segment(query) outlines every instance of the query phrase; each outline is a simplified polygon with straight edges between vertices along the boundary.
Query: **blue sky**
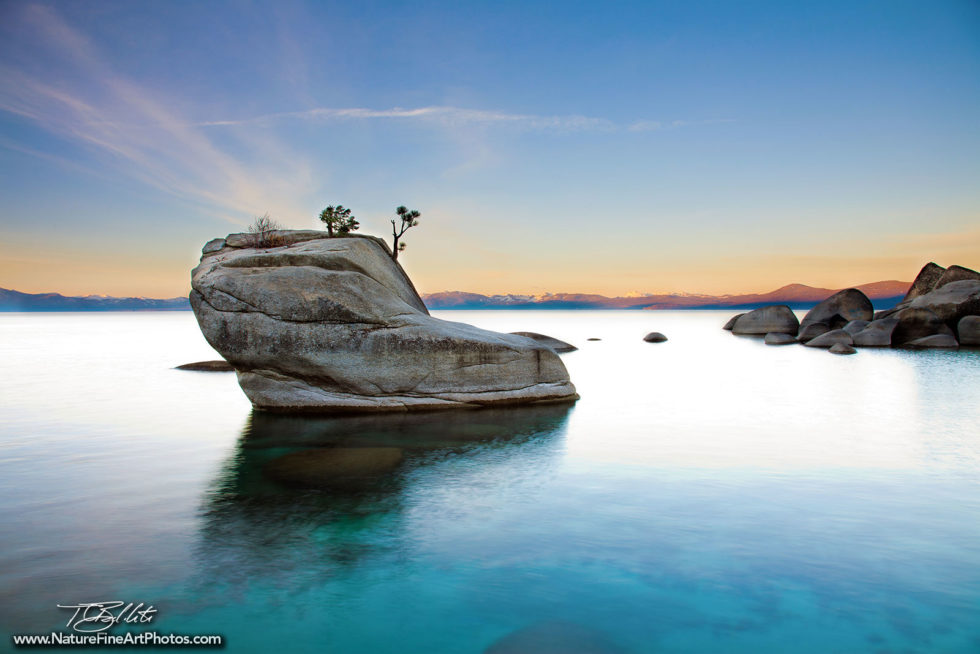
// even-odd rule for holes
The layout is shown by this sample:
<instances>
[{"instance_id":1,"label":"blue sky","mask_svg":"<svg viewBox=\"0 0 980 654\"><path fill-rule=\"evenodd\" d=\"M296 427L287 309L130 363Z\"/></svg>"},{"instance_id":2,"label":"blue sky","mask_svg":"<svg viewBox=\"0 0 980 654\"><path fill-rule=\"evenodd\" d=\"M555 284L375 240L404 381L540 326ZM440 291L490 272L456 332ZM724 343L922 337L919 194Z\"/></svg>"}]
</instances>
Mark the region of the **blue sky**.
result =
<instances>
[{"instance_id":1,"label":"blue sky","mask_svg":"<svg viewBox=\"0 0 980 654\"><path fill-rule=\"evenodd\" d=\"M366 232L385 235L393 208L401 203L423 211L422 225L408 234L404 264L422 291L553 292L764 291L792 281L834 287L885 279L910 279L925 261L980 266L980 4L973 2L406 3L12 2L0 6L0 287L39 292L175 295L186 293L201 243L242 227L266 211L291 228L311 228L321 207L338 202L353 208Z\"/></svg>"}]
</instances>

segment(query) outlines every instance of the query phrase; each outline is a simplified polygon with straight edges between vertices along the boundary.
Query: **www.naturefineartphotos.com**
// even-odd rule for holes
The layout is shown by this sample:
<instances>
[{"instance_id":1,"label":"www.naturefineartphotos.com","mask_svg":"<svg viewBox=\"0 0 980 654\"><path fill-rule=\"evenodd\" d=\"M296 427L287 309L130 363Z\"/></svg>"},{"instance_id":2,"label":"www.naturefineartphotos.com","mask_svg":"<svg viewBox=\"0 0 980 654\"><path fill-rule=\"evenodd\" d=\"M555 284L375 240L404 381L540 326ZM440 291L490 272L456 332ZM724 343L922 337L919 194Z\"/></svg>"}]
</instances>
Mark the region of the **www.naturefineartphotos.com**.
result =
<instances>
[{"instance_id":1,"label":"www.naturefineartphotos.com","mask_svg":"<svg viewBox=\"0 0 980 654\"><path fill-rule=\"evenodd\" d=\"M17 0L0 9L0 649L187 650L442 654L973 653L980 643L980 329L980 7L971 0L838 2L154 2Z\"/></svg>"}]
</instances>

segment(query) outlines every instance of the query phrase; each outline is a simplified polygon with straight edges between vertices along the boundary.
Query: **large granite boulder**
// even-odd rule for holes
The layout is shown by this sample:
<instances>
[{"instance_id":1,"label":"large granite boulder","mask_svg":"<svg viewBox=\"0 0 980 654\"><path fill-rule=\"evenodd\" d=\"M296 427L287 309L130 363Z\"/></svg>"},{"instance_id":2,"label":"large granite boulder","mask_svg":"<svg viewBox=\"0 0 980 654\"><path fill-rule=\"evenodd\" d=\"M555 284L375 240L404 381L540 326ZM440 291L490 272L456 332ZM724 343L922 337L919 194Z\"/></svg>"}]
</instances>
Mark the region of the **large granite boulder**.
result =
<instances>
[{"instance_id":1,"label":"large granite boulder","mask_svg":"<svg viewBox=\"0 0 980 654\"><path fill-rule=\"evenodd\" d=\"M796 334L799 328L799 320L790 308L785 305L770 305L746 313L738 317L732 328L733 334L752 335L763 335L774 332L779 333Z\"/></svg>"},{"instance_id":2,"label":"large granite boulder","mask_svg":"<svg viewBox=\"0 0 980 654\"><path fill-rule=\"evenodd\" d=\"M828 351L833 354L838 355L846 355L855 354L856 352L855 348L850 345L843 343L836 343L830 347Z\"/></svg>"},{"instance_id":3,"label":"large granite boulder","mask_svg":"<svg viewBox=\"0 0 980 654\"><path fill-rule=\"evenodd\" d=\"M870 299L861 290L850 288L838 292L821 302L808 312L800 324L804 328L811 323L824 323L832 330L843 328L847 323L857 320L872 320L874 312Z\"/></svg>"},{"instance_id":4,"label":"large granite boulder","mask_svg":"<svg viewBox=\"0 0 980 654\"><path fill-rule=\"evenodd\" d=\"M917 339L934 335L943 334L953 335L952 331L930 308L918 307L909 307L893 315L897 322L892 332L891 345L900 346Z\"/></svg>"},{"instance_id":5,"label":"large granite boulder","mask_svg":"<svg viewBox=\"0 0 980 654\"><path fill-rule=\"evenodd\" d=\"M936 287L938 281L947 270L943 267L935 263L931 262L925 265L920 271L913 282L909 290L901 302L907 302L913 299L931 291Z\"/></svg>"},{"instance_id":6,"label":"large granite boulder","mask_svg":"<svg viewBox=\"0 0 980 654\"><path fill-rule=\"evenodd\" d=\"M279 247L255 248L247 235L229 235L219 249L213 241L192 274L191 305L206 339L236 370L241 387L256 408L281 411L335 412L430 409L570 401L578 398L564 366L553 349L526 337L497 333L431 317L406 274L392 258L385 242L365 235L326 239L323 232L277 231Z\"/></svg>"},{"instance_id":7,"label":"large granite boulder","mask_svg":"<svg viewBox=\"0 0 980 654\"><path fill-rule=\"evenodd\" d=\"M930 310L942 321L952 328L965 316L980 314L980 280L964 279L948 283L932 291L914 299L909 304L909 308L924 308Z\"/></svg>"},{"instance_id":8,"label":"large granite boulder","mask_svg":"<svg viewBox=\"0 0 980 654\"><path fill-rule=\"evenodd\" d=\"M971 315L963 317L958 323L957 328L958 339L961 345L977 346L980 345L980 315Z\"/></svg>"}]
</instances>

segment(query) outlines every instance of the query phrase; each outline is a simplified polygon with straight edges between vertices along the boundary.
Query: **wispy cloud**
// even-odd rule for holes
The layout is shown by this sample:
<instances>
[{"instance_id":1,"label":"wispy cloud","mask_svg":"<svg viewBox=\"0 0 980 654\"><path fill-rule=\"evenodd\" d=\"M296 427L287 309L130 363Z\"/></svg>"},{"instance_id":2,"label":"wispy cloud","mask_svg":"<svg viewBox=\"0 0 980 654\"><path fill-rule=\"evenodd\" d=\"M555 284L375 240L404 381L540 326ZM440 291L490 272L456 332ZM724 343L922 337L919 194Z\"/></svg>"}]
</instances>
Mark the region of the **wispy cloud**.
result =
<instances>
[{"instance_id":1,"label":"wispy cloud","mask_svg":"<svg viewBox=\"0 0 980 654\"><path fill-rule=\"evenodd\" d=\"M33 41L32 46L57 65L60 77L47 71L36 72L29 66L0 65L0 110L26 118L39 126L114 159L126 173L150 185L205 206L233 222L274 206L289 210L296 197L310 186L313 175L310 166L298 154L279 144L241 134L234 143L237 150L260 156L233 156L227 148L219 147L211 137L173 109L174 103L151 88L117 74L86 36L70 26L52 9L37 5L25 5L16 17L20 34Z\"/></svg>"},{"instance_id":2,"label":"wispy cloud","mask_svg":"<svg viewBox=\"0 0 980 654\"><path fill-rule=\"evenodd\" d=\"M413 120L438 126L493 125L511 126L522 129L564 132L601 131L608 132L621 131L644 132L690 126L735 122L731 119L716 119L697 121L676 120L670 121L639 120L623 124L605 118L580 115L545 115L525 114L437 105L413 108L396 107L384 109L375 109L359 107L347 108L334 108L322 107L301 111L282 112L238 119L216 120L197 123L196 126L210 127L219 126L270 125L285 120L318 121L367 120L387 119L392 120Z\"/></svg>"},{"instance_id":3,"label":"wispy cloud","mask_svg":"<svg viewBox=\"0 0 980 654\"><path fill-rule=\"evenodd\" d=\"M543 115L437 105L409 108L323 107L231 119L193 120L185 114L189 98L175 97L150 82L121 75L88 36L65 21L54 8L28 3L6 10L2 36L9 41L4 60L0 62L0 110L17 116L113 162L116 170L236 223L271 208L287 219L307 213L298 203L322 185L324 176L317 153L298 151L270 127L282 121L336 122L345 121L399 121L450 131L464 152L476 152L465 162L448 169L452 173L469 170L492 157L486 130L493 128L562 133L591 132L646 132L698 124L694 122L641 120L622 122L586 115ZM286 48L283 56L291 83L300 88L308 84L300 51ZM2 146L51 160L67 161L65 152L44 152L42 148L25 146L9 140ZM278 42L291 42L283 27Z\"/></svg>"},{"instance_id":4,"label":"wispy cloud","mask_svg":"<svg viewBox=\"0 0 980 654\"><path fill-rule=\"evenodd\" d=\"M385 109L353 108L331 108L321 107L303 111L283 112L240 119L211 121L198 123L199 126L226 126L270 124L283 120L309 120L320 121L343 120L398 119L412 119L445 126L480 124L506 124L524 128L572 131L616 129L616 124L606 119L577 115L558 115L550 116L523 114L445 106L428 106L415 108L405 108L397 107Z\"/></svg>"}]
</instances>

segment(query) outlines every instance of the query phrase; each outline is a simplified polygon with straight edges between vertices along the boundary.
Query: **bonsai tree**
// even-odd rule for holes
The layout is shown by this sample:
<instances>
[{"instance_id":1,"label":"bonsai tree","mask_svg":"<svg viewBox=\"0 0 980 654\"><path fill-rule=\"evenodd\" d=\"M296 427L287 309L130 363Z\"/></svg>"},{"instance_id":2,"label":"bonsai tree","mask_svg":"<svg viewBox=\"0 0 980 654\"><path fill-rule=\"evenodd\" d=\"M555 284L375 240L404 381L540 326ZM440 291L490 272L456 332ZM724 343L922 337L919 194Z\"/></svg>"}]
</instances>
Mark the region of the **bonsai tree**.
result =
<instances>
[{"instance_id":1,"label":"bonsai tree","mask_svg":"<svg viewBox=\"0 0 980 654\"><path fill-rule=\"evenodd\" d=\"M329 236L340 235L345 235L358 229L359 223L354 216L351 215L351 209L346 208L341 205L333 206L333 205L328 206L320 213L319 218L325 224Z\"/></svg>"},{"instance_id":2,"label":"bonsai tree","mask_svg":"<svg viewBox=\"0 0 980 654\"><path fill-rule=\"evenodd\" d=\"M282 229L281 225L270 217L269 213L266 213L261 216L256 217L248 227L250 246L260 248L279 246L283 240L275 231Z\"/></svg>"},{"instance_id":3,"label":"bonsai tree","mask_svg":"<svg viewBox=\"0 0 980 654\"><path fill-rule=\"evenodd\" d=\"M416 210L409 210L404 206L400 206L396 208L396 213L401 222L400 226L396 225L396 219L391 219L393 239L392 250L392 259L397 260L399 252L405 249L406 244L399 241L407 230L419 224L418 219L422 214Z\"/></svg>"}]
</instances>

